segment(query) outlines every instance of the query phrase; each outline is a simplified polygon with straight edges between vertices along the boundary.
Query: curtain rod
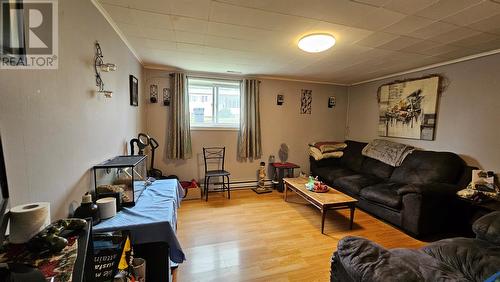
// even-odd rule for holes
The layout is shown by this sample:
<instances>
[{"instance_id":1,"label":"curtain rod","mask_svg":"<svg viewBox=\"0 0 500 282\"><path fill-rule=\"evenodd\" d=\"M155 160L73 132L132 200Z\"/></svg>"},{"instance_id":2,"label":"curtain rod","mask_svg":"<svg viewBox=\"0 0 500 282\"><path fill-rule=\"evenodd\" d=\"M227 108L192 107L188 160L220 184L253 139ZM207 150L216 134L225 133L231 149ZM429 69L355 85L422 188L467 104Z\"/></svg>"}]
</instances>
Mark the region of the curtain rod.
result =
<instances>
[{"instance_id":1,"label":"curtain rod","mask_svg":"<svg viewBox=\"0 0 500 282\"><path fill-rule=\"evenodd\" d=\"M186 74L186 77L198 78L207 79L214 79L232 81L242 81L246 79L253 79L251 78L237 77L233 78L223 77L215 75L214 76L208 75L187 74ZM261 80L255 79L256 80L260 83L261 83ZM173 76L174 73L171 73L168 75Z\"/></svg>"}]
</instances>

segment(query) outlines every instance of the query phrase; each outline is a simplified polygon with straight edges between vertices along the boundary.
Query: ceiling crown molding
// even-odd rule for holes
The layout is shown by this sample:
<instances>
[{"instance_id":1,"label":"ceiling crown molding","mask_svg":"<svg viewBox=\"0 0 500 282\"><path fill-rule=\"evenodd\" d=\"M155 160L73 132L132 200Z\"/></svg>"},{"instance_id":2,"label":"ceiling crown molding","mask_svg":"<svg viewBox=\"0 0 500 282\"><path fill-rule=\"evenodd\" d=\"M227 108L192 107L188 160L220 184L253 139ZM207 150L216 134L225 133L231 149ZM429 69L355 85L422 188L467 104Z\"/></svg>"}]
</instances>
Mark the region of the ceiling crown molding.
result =
<instances>
[{"instance_id":1,"label":"ceiling crown molding","mask_svg":"<svg viewBox=\"0 0 500 282\"><path fill-rule=\"evenodd\" d=\"M142 66L143 65L143 61L127 39L123 33L119 28L107 11L102 6L98 1L99 0L90 0L107 21L115 31L120 38L139 62Z\"/></svg>"}]
</instances>

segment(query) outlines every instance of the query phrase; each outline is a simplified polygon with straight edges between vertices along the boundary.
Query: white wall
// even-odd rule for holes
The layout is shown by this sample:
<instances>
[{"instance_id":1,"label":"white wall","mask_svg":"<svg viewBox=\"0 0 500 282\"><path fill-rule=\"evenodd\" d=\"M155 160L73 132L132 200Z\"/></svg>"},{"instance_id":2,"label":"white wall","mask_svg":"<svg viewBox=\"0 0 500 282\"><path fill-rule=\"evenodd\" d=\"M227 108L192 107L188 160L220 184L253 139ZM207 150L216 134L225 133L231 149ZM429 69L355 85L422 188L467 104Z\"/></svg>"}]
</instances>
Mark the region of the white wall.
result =
<instances>
[{"instance_id":1,"label":"white wall","mask_svg":"<svg viewBox=\"0 0 500 282\"><path fill-rule=\"evenodd\" d=\"M347 106L347 98L346 87L298 82L271 80L262 80L260 88L262 144L263 154L262 161L268 162L269 155L274 154L277 160L280 143L285 143L290 147L289 161L300 165L302 171L309 172L309 166L307 148L307 142L322 140L343 140L345 133L345 122ZM227 153L226 162L226 167L232 174L232 181L245 180L257 180L256 174L260 160L252 162L238 162L236 158L238 131L192 131L193 159L185 161L166 160L164 152L168 113L169 107L164 107L161 103L153 104L149 103L146 107L147 115L147 133L156 138L160 145L156 165L165 174L174 174L179 176L181 180L203 179L203 163L202 148L210 146L226 146ZM158 84L160 94L163 87L169 87L169 79L167 71L152 70L146 69L145 74L146 79L145 88L148 96L150 84ZM313 94L312 115L299 115L301 89L311 89ZM338 105L332 109L327 107L328 96L336 96ZM281 106L276 106L276 95L282 91L285 95L285 103Z\"/></svg>"},{"instance_id":2,"label":"white wall","mask_svg":"<svg viewBox=\"0 0 500 282\"><path fill-rule=\"evenodd\" d=\"M380 85L399 79L420 77L426 74L438 73L448 77L450 84L439 100L436 134L436 141L426 141L392 138L388 139L426 149L433 150L454 152L460 155L470 164L498 172L500 171L500 133L499 129L500 121L500 55L494 55L433 69L354 86L349 88L348 133L347 138L362 141L367 141L377 138L378 118L377 90Z\"/></svg>"},{"instance_id":3,"label":"white wall","mask_svg":"<svg viewBox=\"0 0 500 282\"><path fill-rule=\"evenodd\" d=\"M80 202L81 195L93 188L89 171L92 166L116 155L124 153L125 142L143 128L144 120L143 107L129 107L129 74L133 74L142 82L142 67L99 12L89 0L65 0L59 2L59 70L0 70L0 129L3 140L11 199L11 206L36 201L51 201L51 211L53 219L67 216L74 201ZM93 69L94 45L95 40L100 41L105 61L118 64L118 71L102 74L107 89L114 91L113 99L106 99L95 95L95 78ZM141 95L140 105L144 103Z\"/></svg>"}]
</instances>

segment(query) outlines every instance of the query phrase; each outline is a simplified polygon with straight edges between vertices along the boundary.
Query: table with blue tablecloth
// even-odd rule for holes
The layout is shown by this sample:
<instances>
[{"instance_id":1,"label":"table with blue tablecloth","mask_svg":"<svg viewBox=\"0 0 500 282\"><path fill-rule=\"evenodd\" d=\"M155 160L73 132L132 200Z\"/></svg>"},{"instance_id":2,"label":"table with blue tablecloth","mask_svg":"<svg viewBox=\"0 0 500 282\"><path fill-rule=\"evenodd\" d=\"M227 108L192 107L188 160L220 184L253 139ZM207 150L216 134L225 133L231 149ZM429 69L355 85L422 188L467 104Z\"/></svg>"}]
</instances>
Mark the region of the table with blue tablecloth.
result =
<instances>
[{"instance_id":1,"label":"table with blue tablecloth","mask_svg":"<svg viewBox=\"0 0 500 282\"><path fill-rule=\"evenodd\" d=\"M93 232L104 232L120 230L129 230L133 246L138 246L150 244L167 244L170 260L175 263L181 263L186 259L176 235L177 213L184 192L179 182L175 179L166 179L164 180L155 180L150 186L145 186L143 181L136 181L134 189L136 195L139 195L136 200L135 206L124 208L112 218L105 220L93 227Z\"/></svg>"}]
</instances>

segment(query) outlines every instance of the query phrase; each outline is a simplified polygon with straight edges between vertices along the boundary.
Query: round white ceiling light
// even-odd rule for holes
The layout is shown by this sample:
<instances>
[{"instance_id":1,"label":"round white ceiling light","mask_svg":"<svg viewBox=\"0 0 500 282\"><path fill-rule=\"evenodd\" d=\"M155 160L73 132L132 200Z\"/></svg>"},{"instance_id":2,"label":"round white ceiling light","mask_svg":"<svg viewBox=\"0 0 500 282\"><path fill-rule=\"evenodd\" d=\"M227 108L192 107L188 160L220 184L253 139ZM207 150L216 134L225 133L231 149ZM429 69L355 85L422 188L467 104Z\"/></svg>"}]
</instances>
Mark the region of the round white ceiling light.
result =
<instances>
[{"instance_id":1,"label":"round white ceiling light","mask_svg":"<svg viewBox=\"0 0 500 282\"><path fill-rule=\"evenodd\" d=\"M336 41L334 36L324 33L318 33L314 34L310 34L305 36L300 39L298 43L298 47L305 52L314 53L322 52L327 50L334 46Z\"/></svg>"}]
</instances>

